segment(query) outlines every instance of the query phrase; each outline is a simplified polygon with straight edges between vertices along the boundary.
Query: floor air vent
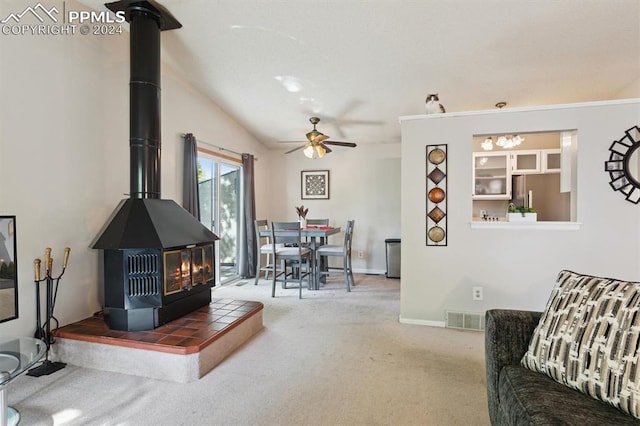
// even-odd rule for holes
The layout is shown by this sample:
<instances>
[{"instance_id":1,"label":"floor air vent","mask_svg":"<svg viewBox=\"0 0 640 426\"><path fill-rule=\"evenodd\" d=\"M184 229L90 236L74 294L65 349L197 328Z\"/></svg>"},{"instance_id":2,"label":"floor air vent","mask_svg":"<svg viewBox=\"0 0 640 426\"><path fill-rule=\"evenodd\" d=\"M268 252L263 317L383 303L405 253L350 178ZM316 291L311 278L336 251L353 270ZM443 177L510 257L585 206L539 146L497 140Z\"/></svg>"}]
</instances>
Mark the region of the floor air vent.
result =
<instances>
[{"instance_id":1,"label":"floor air vent","mask_svg":"<svg viewBox=\"0 0 640 426\"><path fill-rule=\"evenodd\" d=\"M457 312L455 311L446 311L446 328L452 328L481 331L485 329L484 322L484 313Z\"/></svg>"}]
</instances>

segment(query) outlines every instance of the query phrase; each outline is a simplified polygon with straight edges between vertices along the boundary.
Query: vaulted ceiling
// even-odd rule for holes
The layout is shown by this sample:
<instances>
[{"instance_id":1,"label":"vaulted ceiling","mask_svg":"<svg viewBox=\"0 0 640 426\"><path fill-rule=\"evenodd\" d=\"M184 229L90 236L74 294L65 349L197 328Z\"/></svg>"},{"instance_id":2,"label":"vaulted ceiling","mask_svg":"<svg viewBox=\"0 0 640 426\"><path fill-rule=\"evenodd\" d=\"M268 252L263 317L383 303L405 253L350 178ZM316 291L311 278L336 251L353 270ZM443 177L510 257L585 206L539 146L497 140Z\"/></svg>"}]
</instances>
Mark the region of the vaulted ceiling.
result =
<instances>
[{"instance_id":1,"label":"vaulted ceiling","mask_svg":"<svg viewBox=\"0 0 640 426\"><path fill-rule=\"evenodd\" d=\"M366 144L400 142L399 116L423 114L425 95L436 92L448 112L490 109L500 100L509 103L505 108L613 99L628 94L631 85L633 98L640 95L640 0L273 0L159 0L183 24L183 28L163 33L163 60L265 144L272 145L279 140L304 140L304 134L311 130L310 115L322 118L317 129L337 140Z\"/></svg>"}]
</instances>

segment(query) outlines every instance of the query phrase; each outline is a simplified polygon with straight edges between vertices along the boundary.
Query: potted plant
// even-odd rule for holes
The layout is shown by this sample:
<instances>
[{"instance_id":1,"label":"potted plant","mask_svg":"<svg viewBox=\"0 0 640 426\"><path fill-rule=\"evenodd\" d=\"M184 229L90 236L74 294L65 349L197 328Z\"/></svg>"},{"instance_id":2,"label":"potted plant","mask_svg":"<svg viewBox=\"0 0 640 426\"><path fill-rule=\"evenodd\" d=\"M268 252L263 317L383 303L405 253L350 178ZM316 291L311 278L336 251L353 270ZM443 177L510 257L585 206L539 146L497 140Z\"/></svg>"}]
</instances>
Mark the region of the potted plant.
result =
<instances>
[{"instance_id":1,"label":"potted plant","mask_svg":"<svg viewBox=\"0 0 640 426\"><path fill-rule=\"evenodd\" d=\"M537 214L534 208L530 207L520 206L516 206L511 202L508 207L507 220L511 222L533 221L537 221Z\"/></svg>"}]
</instances>

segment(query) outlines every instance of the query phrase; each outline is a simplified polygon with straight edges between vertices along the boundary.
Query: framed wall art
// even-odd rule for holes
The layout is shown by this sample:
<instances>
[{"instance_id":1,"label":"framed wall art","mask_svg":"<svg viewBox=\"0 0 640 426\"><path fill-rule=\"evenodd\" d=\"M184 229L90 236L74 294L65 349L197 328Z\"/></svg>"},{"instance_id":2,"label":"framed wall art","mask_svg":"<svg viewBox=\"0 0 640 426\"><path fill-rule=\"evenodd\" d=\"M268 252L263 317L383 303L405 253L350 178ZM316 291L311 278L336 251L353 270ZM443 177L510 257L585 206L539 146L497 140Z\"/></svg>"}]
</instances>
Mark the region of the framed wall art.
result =
<instances>
[{"instance_id":1,"label":"framed wall art","mask_svg":"<svg viewBox=\"0 0 640 426\"><path fill-rule=\"evenodd\" d=\"M16 244L16 239L15 216L0 216L0 322L8 321L18 317L18 302Z\"/></svg>"},{"instance_id":2,"label":"framed wall art","mask_svg":"<svg viewBox=\"0 0 640 426\"><path fill-rule=\"evenodd\" d=\"M301 171L301 199L329 199L329 170L310 170L306 171Z\"/></svg>"},{"instance_id":3,"label":"framed wall art","mask_svg":"<svg viewBox=\"0 0 640 426\"><path fill-rule=\"evenodd\" d=\"M426 246L447 246L447 144L439 145L426 145L426 152Z\"/></svg>"}]
</instances>

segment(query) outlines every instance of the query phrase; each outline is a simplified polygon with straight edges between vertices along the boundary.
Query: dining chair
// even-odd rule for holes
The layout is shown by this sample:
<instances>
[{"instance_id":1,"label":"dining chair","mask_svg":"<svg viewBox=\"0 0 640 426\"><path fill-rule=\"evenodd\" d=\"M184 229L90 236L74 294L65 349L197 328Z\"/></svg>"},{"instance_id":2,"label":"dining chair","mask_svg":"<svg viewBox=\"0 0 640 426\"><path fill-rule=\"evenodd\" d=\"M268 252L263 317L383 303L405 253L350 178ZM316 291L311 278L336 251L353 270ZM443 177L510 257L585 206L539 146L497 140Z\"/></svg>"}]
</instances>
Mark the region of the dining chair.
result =
<instances>
[{"instance_id":1,"label":"dining chair","mask_svg":"<svg viewBox=\"0 0 640 426\"><path fill-rule=\"evenodd\" d=\"M312 226L328 226L329 224L329 219L327 218L325 219L306 219L306 225L307 227ZM317 241L317 245L321 245L326 243L326 241L322 237L318 243ZM309 237L305 237L305 242L309 242ZM313 249L316 247L310 247Z\"/></svg>"},{"instance_id":2,"label":"dining chair","mask_svg":"<svg viewBox=\"0 0 640 426\"><path fill-rule=\"evenodd\" d=\"M338 257L342 258L342 267L334 267L328 266L324 270L318 268L317 275L318 280L323 276L331 274L343 274L347 291L351 291L350 287L355 285L352 268L351 257L351 248L355 220L348 220L344 236L344 240L342 245L332 245L328 244L321 246L316 249L316 264L320 264L323 257L327 258L327 265L328 263L329 257Z\"/></svg>"},{"instance_id":3,"label":"dining chair","mask_svg":"<svg viewBox=\"0 0 640 426\"><path fill-rule=\"evenodd\" d=\"M304 245L312 250L312 256L316 259L315 251L318 247L328 243L328 241L323 237L317 239L313 237L305 237ZM329 226L329 218L323 218L321 219L306 219L306 226ZM319 267L326 271L326 269L324 262L319 263L315 261L315 266L317 269Z\"/></svg>"},{"instance_id":4,"label":"dining chair","mask_svg":"<svg viewBox=\"0 0 640 426\"><path fill-rule=\"evenodd\" d=\"M275 297L276 281L283 281L286 289L287 278L289 274L287 271L287 266L298 271L297 276L299 292L299 298L302 298L302 282L305 277L309 288L312 288L313 272L313 264L312 251L308 247L304 247L301 240L301 231L299 222L271 222L271 235L273 259L272 290L272 297ZM282 271L278 273L278 262L282 267ZM283 279L278 279L281 275Z\"/></svg>"},{"instance_id":5,"label":"dining chair","mask_svg":"<svg viewBox=\"0 0 640 426\"><path fill-rule=\"evenodd\" d=\"M259 280L261 271L264 271L264 278L268 279L269 272L273 272L272 255L273 257L273 244L270 237L260 236L260 231L269 230L268 220L255 220L254 222L255 238L257 249L255 280L254 285L257 285ZM263 267L261 263L263 255L266 255L266 263Z\"/></svg>"}]
</instances>

